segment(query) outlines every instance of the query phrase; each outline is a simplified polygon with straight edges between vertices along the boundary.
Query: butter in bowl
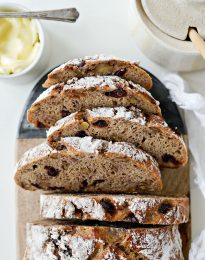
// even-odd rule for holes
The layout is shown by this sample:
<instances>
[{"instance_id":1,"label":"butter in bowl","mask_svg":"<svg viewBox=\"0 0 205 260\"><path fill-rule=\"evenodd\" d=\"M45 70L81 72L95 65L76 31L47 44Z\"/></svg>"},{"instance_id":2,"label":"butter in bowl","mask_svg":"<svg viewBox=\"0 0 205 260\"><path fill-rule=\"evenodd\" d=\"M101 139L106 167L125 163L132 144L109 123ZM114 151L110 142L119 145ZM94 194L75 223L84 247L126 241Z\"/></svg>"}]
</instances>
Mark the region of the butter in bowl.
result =
<instances>
[{"instance_id":1,"label":"butter in bowl","mask_svg":"<svg viewBox=\"0 0 205 260\"><path fill-rule=\"evenodd\" d=\"M45 37L43 32L42 27L39 21L28 18L0 18L0 78L12 78L23 75L31 71L39 62L43 53ZM7 4L3 5L0 5L0 12L4 12L6 11L11 12L23 10L26 10L26 8L15 4Z\"/></svg>"}]
</instances>

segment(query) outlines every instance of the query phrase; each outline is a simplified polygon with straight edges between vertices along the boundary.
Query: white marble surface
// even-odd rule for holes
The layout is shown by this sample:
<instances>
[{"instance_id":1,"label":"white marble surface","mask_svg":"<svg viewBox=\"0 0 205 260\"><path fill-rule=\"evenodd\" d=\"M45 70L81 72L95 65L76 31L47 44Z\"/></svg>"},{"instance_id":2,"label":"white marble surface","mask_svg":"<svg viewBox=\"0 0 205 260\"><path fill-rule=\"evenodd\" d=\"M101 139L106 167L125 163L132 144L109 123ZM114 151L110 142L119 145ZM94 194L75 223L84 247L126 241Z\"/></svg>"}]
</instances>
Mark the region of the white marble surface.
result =
<instances>
[{"instance_id":1,"label":"white marble surface","mask_svg":"<svg viewBox=\"0 0 205 260\"><path fill-rule=\"evenodd\" d=\"M112 54L123 58L141 60L141 65L160 78L167 73L166 69L162 68L148 60L137 48L136 44L130 35L127 22L129 13L129 5L127 0L63 0L59 1L53 0L28 0L14 1L13 2L20 3L31 9L44 9L74 6L78 8L81 14L79 21L75 24L60 23L43 21L42 24L49 37L48 47L50 48L50 53L48 65L42 72L42 75L49 69L71 58L99 53ZM15 156L15 141L18 124L25 101L38 78L33 76L37 73L30 75L29 81L23 83L23 79L16 81L6 81L0 80L0 95L1 99L0 104L0 173L1 175L0 188L0 259L12 260L15 259L15 203L13 175ZM192 181L191 189L192 199L192 208L193 238L199 234L201 229L205 227L205 204L200 192ZM183 77L188 80L193 89L205 95L205 71L183 74ZM0 4L4 2L0 0Z\"/></svg>"}]
</instances>

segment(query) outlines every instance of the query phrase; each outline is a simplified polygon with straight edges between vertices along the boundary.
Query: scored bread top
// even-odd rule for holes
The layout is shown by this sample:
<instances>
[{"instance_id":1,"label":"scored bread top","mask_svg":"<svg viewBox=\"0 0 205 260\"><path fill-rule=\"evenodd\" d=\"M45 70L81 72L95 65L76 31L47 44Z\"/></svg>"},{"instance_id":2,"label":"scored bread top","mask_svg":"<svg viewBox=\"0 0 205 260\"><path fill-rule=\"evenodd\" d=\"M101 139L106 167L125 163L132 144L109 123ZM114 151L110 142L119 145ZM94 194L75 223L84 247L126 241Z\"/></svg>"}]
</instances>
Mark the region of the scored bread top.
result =
<instances>
[{"instance_id":1,"label":"scored bread top","mask_svg":"<svg viewBox=\"0 0 205 260\"><path fill-rule=\"evenodd\" d=\"M97 154L102 153L104 154L109 153L114 153L135 160L136 162L147 163L151 166L157 170L158 170L158 164L154 158L152 156L131 144L129 144L125 142L110 142L103 140L99 139L95 139L89 136L83 138L75 137L68 137L62 138L61 144L66 146L66 148L72 150L72 152L89 153Z\"/></svg>"},{"instance_id":2,"label":"scored bread top","mask_svg":"<svg viewBox=\"0 0 205 260\"><path fill-rule=\"evenodd\" d=\"M131 64L139 65L139 62L133 61L129 61L124 59L120 59L114 56L109 55L106 56L103 54L96 55L98 54L91 56L86 56L83 58L76 58L72 60L70 60L65 63L54 69L51 73L56 72L60 69L64 69L67 65L73 65L77 66L86 65L81 63L83 63L87 61L108 61L113 60L127 62Z\"/></svg>"},{"instance_id":3,"label":"scored bread top","mask_svg":"<svg viewBox=\"0 0 205 260\"><path fill-rule=\"evenodd\" d=\"M67 151L71 151L74 153L91 153L95 154L104 153L117 153L124 156L140 162L150 162L154 168L158 169L158 164L152 156L145 152L140 149L137 149L134 145L123 142L109 142L105 140L95 139L89 136L83 138L75 137L70 137L62 138L61 143L63 145L66 147ZM52 153L59 153L63 152L51 148L47 143L43 143L39 145L26 151L22 157L17 164L17 168L21 167L39 158L45 157ZM65 152L65 150L62 151Z\"/></svg>"},{"instance_id":4,"label":"scored bread top","mask_svg":"<svg viewBox=\"0 0 205 260\"><path fill-rule=\"evenodd\" d=\"M145 94L149 97L153 104L159 105L159 101L155 100L152 96L150 92L145 89L138 84L136 84L131 81L127 81L117 76L95 76L97 77L90 76L92 77L76 78L77 77L68 80L66 83L52 85L49 89L45 90L36 100L35 102L37 102L43 99L49 95L47 94L55 94L51 91L56 89L60 91L79 90L85 90L94 89L105 92L115 90L120 87L124 89L127 87L128 89L132 89L136 92L141 92Z\"/></svg>"},{"instance_id":5,"label":"scored bread top","mask_svg":"<svg viewBox=\"0 0 205 260\"><path fill-rule=\"evenodd\" d=\"M141 123L139 124L145 125L147 120L146 121L146 116L143 114L141 110L133 106L131 107L128 108L130 109L123 107L116 107L112 108L106 107L93 108L92 110L87 109L86 111L90 116L91 117L95 118L96 117L105 117L116 119L122 118L129 121L134 122ZM166 126L168 125L164 122L164 123Z\"/></svg>"},{"instance_id":6,"label":"scored bread top","mask_svg":"<svg viewBox=\"0 0 205 260\"><path fill-rule=\"evenodd\" d=\"M48 74L48 78L43 85L45 87L49 87L57 83L65 82L69 79L74 77L81 78L88 76L95 76L114 75L119 76L127 80L131 80L135 83L142 85L145 88L149 90L152 86L152 80L148 73L143 70L136 62L132 62L114 57L112 56L97 55L93 56L88 56L84 58L77 58L79 59L70 60L64 64L58 67Z\"/></svg>"},{"instance_id":7,"label":"scored bread top","mask_svg":"<svg viewBox=\"0 0 205 260\"><path fill-rule=\"evenodd\" d=\"M30 162L34 161L39 158L45 157L50 154L52 153L56 153L57 151L53 149L46 143L43 143L30 149L26 151L18 162L16 166L16 170L22 167L28 163L32 163Z\"/></svg>"},{"instance_id":8,"label":"scored bread top","mask_svg":"<svg viewBox=\"0 0 205 260\"><path fill-rule=\"evenodd\" d=\"M121 119L132 122L141 124L142 125L148 125L149 122L153 125L161 127L166 127L169 129L167 124L163 119L162 117L154 116L156 115L145 116L145 114L139 109L133 106L132 106L128 108L122 107L116 107L112 108L108 107L100 107L91 109L87 109L86 108L84 112L76 112L69 115L68 116L61 119L56 122L55 125L50 127L47 132L47 137L54 133L56 131L57 131L66 126L76 122L77 120L81 121L87 119L87 120L89 124L89 119L101 118L116 119ZM172 133L174 134L173 130Z\"/></svg>"},{"instance_id":9,"label":"scored bread top","mask_svg":"<svg viewBox=\"0 0 205 260\"><path fill-rule=\"evenodd\" d=\"M75 225L71 223L48 221L39 221L37 222L27 224L27 236L26 259L55 259L56 254L63 259L81 259L79 260L94 259L105 260L118 259L125 260L142 259L157 260L164 259L181 260L183 259L181 238L177 226L158 226L146 228L145 227L129 228L124 228L108 226L86 225L87 224Z\"/></svg>"}]
</instances>

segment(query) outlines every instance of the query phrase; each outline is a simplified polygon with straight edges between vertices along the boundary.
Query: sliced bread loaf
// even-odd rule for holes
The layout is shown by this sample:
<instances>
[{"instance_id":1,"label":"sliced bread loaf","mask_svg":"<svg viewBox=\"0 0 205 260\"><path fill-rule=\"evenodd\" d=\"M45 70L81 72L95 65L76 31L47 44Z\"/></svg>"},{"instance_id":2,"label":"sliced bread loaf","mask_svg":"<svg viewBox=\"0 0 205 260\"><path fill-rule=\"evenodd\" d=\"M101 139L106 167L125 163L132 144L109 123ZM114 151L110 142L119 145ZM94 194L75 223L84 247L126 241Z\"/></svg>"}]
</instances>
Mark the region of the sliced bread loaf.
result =
<instances>
[{"instance_id":1,"label":"sliced bread loaf","mask_svg":"<svg viewBox=\"0 0 205 260\"><path fill-rule=\"evenodd\" d=\"M135 260L139 259L146 260L181 260L183 259L181 238L177 226L163 226L144 228L145 227L128 228L124 228L108 226L89 226L85 224L77 225L72 224L72 223L48 221L39 221L27 224L27 246L24 260L44 260L59 259L64 260L66 259L81 260Z\"/></svg>"},{"instance_id":2,"label":"sliced bread loaf","mask_svg":"<svg viewBox=\"0 0 205 260\"><path fill-rule=\"evenodd\" d=\"M47 128L55 124L56 121L70 114L71 113L89 108L104 106L105 107L126 106L135 105L147 113L161 114L158 101L153 98L150 93L143 88L131 82L128 82L116 76L100 76L98 77L90 77L79 79L76 78L71 80L66 84L58 84L43 92L39 97L32 105L28 112L28 121L38 127L45 127Z\"/></svg>"},{"instance_id":3,"label":"sliced bread loaf","mask_svg":"<svg viewBox=\"0 0 205 260\"><path fill-rule=\"evenodd\" d=\"M149 90L152 86L152 79L144 70L140 68L136 62L132 62L120 59L113 57L106 57L102 55L97 55L92 57L88 57L71 60L53 70L52 72L48 74L48 77L43 86L45 87L49 87L54 84L63 82L67 82L67 80L75 77L80 78L90 76L94 76L101 75L99 76L108 75L114 75L119 76L129 81L133 81L134 83L139 84L145 88Z\"/></svg>"},{"instance_id":4,"label":"sliced bread loaf","mask_svg":"<svg viewBox=\"0 0 205 260\"><path fill-rule=\"evenodd\" d=\"M157 162L148 154L137 148L133 145L121 142L114 143L88 137L81 138L77 137L67 137L62 140L60 150L54 150L44 143L26 152L18 164L15 179L17 184L26 189L31 190L41 189L46 190L60 190L70 192L77 192L81 191L90 192L102 192L109 193L110 191L118 193L121 192L141 192L158 191L162 189L161 177Z\"/></svg>"},{"instance_id":5,"label":"sliced bread loaf","mask_svg":"<svg viewBox=\"0 0 205 260\"><path fill-rule=\"evenodd\" d=\"M166 197L156 196L134 195L121 195L99 194L100 195L88 194L85 195L81 194L76 195L66 194L46 194L41 196L40 200L41 214L42 218L55 219L70 219L89 220L110 221L114 222L117 221L121 221L144 224L153 224L166 225L179 224L188 222L189 216L189 199L186 197Z\"/></svg>"},{"instance_id":6,"label":"sliced bread loaf","mask_svg":"<svg viewBox=\"0 0 205 260\"><path fill-rule=\"evenodd\" d=\"M56 122L55 126L51 127L47 133L47 138L50 145L55 148L58 144L58 142L62 137L73 136L84 136L89 135L95 138L99 138L111 141L129 142L149 153L157 160L160 166L174 168L187 164L187 149L182 137L176 132L170 129L162 117L155 115L146 115L134 107L128 109L124 107L108 108L102 107L104 108L95 108L91 110L87 109L83 112L74 113Z\"/></svg>"}]
</instances>

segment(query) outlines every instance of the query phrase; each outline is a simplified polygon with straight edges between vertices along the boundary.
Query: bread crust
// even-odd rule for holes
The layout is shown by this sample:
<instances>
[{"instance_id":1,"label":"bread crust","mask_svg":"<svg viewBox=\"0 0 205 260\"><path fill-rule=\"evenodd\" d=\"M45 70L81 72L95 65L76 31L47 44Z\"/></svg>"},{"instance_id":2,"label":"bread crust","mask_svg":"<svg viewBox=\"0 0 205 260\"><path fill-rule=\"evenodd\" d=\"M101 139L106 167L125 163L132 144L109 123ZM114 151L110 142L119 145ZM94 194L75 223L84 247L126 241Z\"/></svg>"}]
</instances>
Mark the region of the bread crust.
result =
<instances>
[{"instance_id":1,"label":"bread crust","mask_svg":"<svg viewBox=\"0 0 205 260\"><path fill-rule=\"evenodd\" d=\"M75 78L71 80L66 84L61 83L53 86L42 93L32 105L27 113L27 118L29 122L37 127L42 127L47 128L55 124L55 122L71 113L89 108L104 106L106 107L125 106L135 105L148 113L161 114L161 111L159 106L159 102L154 99L150 93L140 86L135 84L132 82L128 82L116 76L101 76L97 77L88 77L79 79Z\"/></svg>"},{"instance_id":2,"label":"bread crust","mask_svg":"<svg viewBox=\"0 0 205 260\"><path fill-rule=\"evenodd\" d=\"M72 219L87 220L110 221L110 222L121 221L143 224L162 225L168 225L179 224L188 222L189 216L189 199L186 197L165 197L159 196L137 195L123 195L101 194L80 194L76 195L70 194L43 194L40 199L41 217L49 219L72 220Z\"/></svg>"},{"instance_id":3,"label":"bread crust","mask_svg":"<svg viewBox=\"0 0 205 260\"><path fill-rule=\"evenodd\" d=\"M71 60L53 70L52 72L48 74L47 80L44 82L43 87L47 88L55 84L64 82L65 83L70 79L74 77L80 78L90 76L116 75L121 77L129 81L130 80L137 84L139 84L148 90L152 88L152 80L148 73L143 70L136 62L132 62L125 60L120 59L113 57L106 57L102 55L94 55L96 56L82 58Z\"/></svg>"},{"instance_id":4,"label":"bread crust","mask_svg":"<svg viewBox=\"0 0 205 260\"><path fill-rule=\"evenodd\" d=\"M53 150L45 143L38 146L26 152L18 164L15 177L16 183L24 189L33 190L39 189L50 190L59 190L67 192L102 192L109 193L111 190L116 193L123 192L139 192L158 191L162 189L161 175L156 161L148 154L137 148L133 145L121 142L114 143L88 137L81 138L77 137L67 137L62 140L60 150Z\"/></svg>"},{"instance_id":5,"label":"bread crust","mask_svg":"<svg viewBox=\"0 0 205 260\"><path fill-rule=\"evenodd\" d=\"M39 221L39 222L27 224L27 246L25 259L29 260L52 259L74 259L79 259L83 260L90 259L100 260L111 259L120 259L131 260L135 259L152 260L162 259L177 260L182 260L183 258L181 247L181 241L177 226L169 226L146 228L141 227L128 229L105 226L98 226L74 225L66 223L50 222Z\"/></svg>"},{"instance_id":6,"label":"bread crust","mask_svg":"<svg viewBox=\"0 0 205 260\"><path fill-rule=\"evenodd\" d=\"M101 107L102 108L87 109L83 112L74 113L56 122L56 124L47 131L47 139L50 145L54 148L58 145L58 141L61 137L72 136L81 136L85 135L103 139L110 141L128 142L133 144L155 157L161 167L176 168L183 166L187 163L188 157L187 149L182 137L179 133L169 128L168 126L162 117L155 115L146 115L140 110L133 107L128 108L122 107L109 108Z\"/></svg>"}]
</instances>

